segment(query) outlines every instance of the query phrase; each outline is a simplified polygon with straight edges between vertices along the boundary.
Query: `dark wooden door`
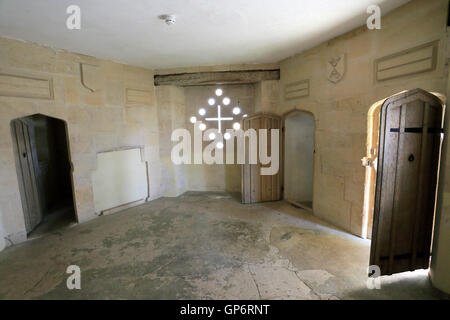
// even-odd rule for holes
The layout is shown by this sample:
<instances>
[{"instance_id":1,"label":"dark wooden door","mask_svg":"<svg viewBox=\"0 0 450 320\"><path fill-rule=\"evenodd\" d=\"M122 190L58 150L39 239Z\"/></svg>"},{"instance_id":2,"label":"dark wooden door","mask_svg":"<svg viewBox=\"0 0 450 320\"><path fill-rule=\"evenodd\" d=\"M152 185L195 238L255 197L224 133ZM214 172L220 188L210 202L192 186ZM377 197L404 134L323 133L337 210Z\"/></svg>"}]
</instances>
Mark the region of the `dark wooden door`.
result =
<instances>
[{"instance_id":1,"label":"dark wooden door","mask_svg":"<svg viewBox=\"0 0 450 320\"><path fill-rule=\"evenodd\" d=\"M16 154L16 166L23 210L24 213L25 225L27 233L31 232L42 220L42 209L40 206L37 183L36 173L37 161L36 148L34 142L34 135L32 125L28 124L26 119L13 120L11 124L12 135Z\"/></svg>"},{"instance_id":2,"label":"dark wooden door","mask_svg":"<svg viewBox=\"0 0 450 320\"><path fill-rule=\"evenodd\" d=\"M433 222L436 198L437 176L440 152L442 125L442 105L440 99L425 91L416 89L392 97L385 101L381 109L380 122L379 148L373 225L370 264L380 266L381 275L387 275L429 267Z\"/></svg>"},{"instance_id":3,"label":"dark wooden door","mask_svg":"<svg viewBox=\"0 0 450 320\"><path fill-rule=\"evenodd\" d=\"M281 196L280 171L273 175L261 175L261 167L270 167L270 164L262 165L258 156L258 164L249 164L249 149L246 145L246 160L244 165L242 165L242 203L254 203L280 200ZM259 129L267 129L267 148L269 157L272 153L271 138L271 130L276 129L280 130L281 126L281 119L279 116L268 114L260 113L249 117L243 120L243 130L255 129L257 133L258 153L259 155ZM282 156L281 151L278 150L280 158ZM279 163L281 163L282 159L279 159ZM281 137L281 132L278 133Z\"/></svg>"}]
</instances>

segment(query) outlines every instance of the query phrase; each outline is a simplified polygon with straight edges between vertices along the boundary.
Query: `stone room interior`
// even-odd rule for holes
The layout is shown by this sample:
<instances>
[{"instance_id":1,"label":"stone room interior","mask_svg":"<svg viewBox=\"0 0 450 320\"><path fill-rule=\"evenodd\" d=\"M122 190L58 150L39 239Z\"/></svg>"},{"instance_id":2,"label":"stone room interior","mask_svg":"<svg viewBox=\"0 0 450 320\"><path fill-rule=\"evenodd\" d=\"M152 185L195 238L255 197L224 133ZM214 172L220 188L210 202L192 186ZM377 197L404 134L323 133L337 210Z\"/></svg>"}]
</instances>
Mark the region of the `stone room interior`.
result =
<instances>
[{"instance_id":1,"label":"stone room interior","mask_svg":"<svg viewBox=\"0 0 450 320\"><path fill-rule=\"evenodd\" d=\"M0 0L0 300L32 299L287 300L447 300L450 293L450 149L448 142L450 119L445 104L450 93L450 24L448 0L301 0L226 0L144 0L136 1L114 0Z\"/></svg>"}]
</instances>

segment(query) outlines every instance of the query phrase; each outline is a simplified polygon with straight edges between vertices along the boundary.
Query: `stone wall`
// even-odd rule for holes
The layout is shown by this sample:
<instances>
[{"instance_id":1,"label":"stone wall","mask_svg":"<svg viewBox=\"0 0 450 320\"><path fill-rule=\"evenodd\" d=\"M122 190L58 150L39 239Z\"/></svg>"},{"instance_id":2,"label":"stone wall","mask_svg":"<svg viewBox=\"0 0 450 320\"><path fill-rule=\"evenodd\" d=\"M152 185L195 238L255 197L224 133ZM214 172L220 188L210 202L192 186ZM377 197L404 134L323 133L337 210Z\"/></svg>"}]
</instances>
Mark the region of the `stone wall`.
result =
<instances>
[{"instance_id":1,"label":"stone wall","mask_svg":"<svg viewBox=\"0 0 450 320\"><path fill-rule=\"evenodd\" d=\"M364 26L281 62L280 99L278 110L280 114L296 109L312 112L316 119L316 159L313 204L314 214L356 235L361 236L363 228L364 174L360 159L366 155L368 109L377 102L404 90L419 88L435 93L443 99L450 94L448 87L448 47L446 35L447 10L448 2L443 0L420 1L414 0L381 18L381 30L369 30ZM448 272L450 265L449 251L450 227L449 175L448 139L444 139L440 178L440 193L436 218L433 252L430 273L433 284L444 292L450 293L450 279ZM345 55L346 63L342 78L335 83L327 79L331 72L329 60ZM448 137L449 116L447 111L445 130Z\"/></svg>"},{"instance_id":2,"label":"stone wall","mask_svg":"<svg viewBox=\"0 0 450 320\"><path fill-rule=\"evenodd\" d=\"M95 217L91 176L97 165L97 152L140 146L149 171L149 200L164 196L175 196L189 189L237 191L237 169L232 167L229 174L216 172L216 168L200 168L204 178L198 179L198 172L190 166L174 166L170 160L170 134L173 129L189 125L188 120L197 107L196 99L210 94L206 88L180 88L169 86L153 87L153 71L39 46L14 40L0 38L0 227L9 244L24 241L26 237L10 131L10 120L38 113L61 119L67 123L73 172L74 195L78 220L84 222ZM264 82L253 85L253 111L273 112L281 115L294 109L312 112L315 119L315 161L313 207L314 214L356 235L362 236L363 221L364 171L360 159L366 155L367 123L368 110L374 103L401 91L417 88L448 95L448 81L446 25L448 1L443 0L415 0L382 17L382 30L369 30L364 26L281 62L281 80ZM450 232L449 170L448 145L444 143L439 206L431 272L433 283L442 290L450 292L448 247ZM243 96L250 98L251 94L236 94L241 100ZM335 73L331 66L337 62Z\"/></svg>"},{"instance_id":3,"label":"stone wall","mask_svg":"<svg viewBox=\"0 0 450 320\"><path fill-rule=\"evenodd\" d=\"M96 169L98 152L129 147L137 147L141 148L144 161L148 162L150 190L149 198L153 199L165 194L167 190L162 189L160 151L159 126L164 125L158 122L158 109L156 105L152 71L49 48L19 41L0 38L0 211L0 223L10 245L26 239L24 221L17 178L10 128L10 120L38 113L64 120L67 123L71 161L73 166L73 183L78 221L82 222L95 218L91 173ZM82 71L84 86L81 80Z\"/></svg>"},{"instance_id":4,"label":"stone wall","mask_svg":"<svg viewBox=\"0 0 450 320\"><path fill-rule=\"evenodd\" d=\"M97 168L97 153L135 147L140 148L148 169L148 201L163 196L177 196L188 190L240 192L240 167L236 165L174 165L170 158L172 145L171 134L175 128L191 128L189 121L191 114L197 114L198 108L213 91L211 86L191 88L181 88L173 86L154 87L153 71L86 56L15 40L0 38L0 175L1 179L0 212L0 224L9 245L26 240L24 221L15 164L10 127L11 120L34 114L42 114L66 121L68 132L77 220L83 222L95 218L100 212L95 212L92 174ZM268 81L264 84L223 86L233 103L240 101L244 113L252 114L255 109L255 95L259 97L257 108L261 109L260 105L275 105L277 98L277 81Z\"/></svg>"},{"instance_id":5,"label":"stone wall","mask_svg":"<svg viewBox=\"0 0 450 320\"><path fill-rule=\"evenodd\" d=\"M184 92L183 88L179 88L174 86L158 86L156 91L159 119L159 146L160 165L159 172L160 178L158 179L159 185L154 187L160 192L160 195L173 196L178 196L187 190L187 182L185 178L185 167L178 165L174 165L171 160L171 147L172 149L171 135L173 130L181 127L185 127L185 107Z\"/></svg>"},{"instance_id":6,"label":"stone wall","mask_svg":"<svg viewBox=\"0 0 450 320\"><path fill-rule=\"evenodd\" d=\"M265 80L267 81L262 81L255 84L255 112L277 113L278 109L279 97L279 80Z\"/></svg>"},{"instance_id":7,"label":"stone wall","mask_svg":"<svg viewBox=\"0 0 450 320\"><path fill-rule=\"evenodd\" d=\"M222 121L222 134L228 129L232 129L232 124L241 120L243 114L253 114L255 107L255 87L251 84L245 84L241 85L202 86L194 87L185 87L186 116L184 128L189 128L193 138L193 126L189 121L191 116L196 116L198 120L206 124L208 129L217 129L217 122L205 121L204 118L217 117L217 106L212 107L207 104L208 98L215 97L215 89L220 87L223 91L223 95L220 100L225 96L230 98L231 102L229 106L222 106L222 117L234 117L233 121ZM189 182L189 190L200 191L219 191L240 192L241 188L241 169L239 165L222 165L193 164L189 165L184 165L187 179ZM236 116L232 114L231 109L239 103L242 111L241 114ZM201 116L197 113L200 107L205 108L207 112L205 116ZM211 142L205 141L203 145L205 147ZM224 158L225 162L226 149L225 147Z\"/></svg>"},{"instance_id":8,"label":"stone wall","mask_svg":"<svg viewBox=\"0 0 450 320\"><path fill-rule=\"evenodd\" d=\"M438 289L450 294L450 277L449 273L450 267L450 147L449 142L450 132L449 128L450 124L450 115L447 109L444 118L444 133L445 137L443 142L440 169L440 178L436 217L435 220L436 222L434 230L434 241L432 251L432 255L430 275L433 283ZM447 65L450 61L450 26L447 29L447 52L446 57ZM450 95L450 81L448 81L446 94L448 98ZM450 68L448 71L449 79L450 80Z\"/></svg>"},{"instance_id":9,"label":"stone wall","mask_svg":"<svg viewBox=\"0 0 450 320\"><path fill-rule=\"evenodd\" d=\"M431 1L413 1L381 18L381 30L369 30L364 26L293 57L281 62L280 101L278 112L283 114L293 109L309 111L313 113L316 121L316 143L315 176L313 205L314 214L358 236L362 235L364 187L364 171L360 159L366 155L367 123L368 110L375 102L404 90L420 88L433 92L446 93L447 80L445 54L446 43L445 39L446 13L447 2L439 0ZM342 69L339 64L336 69L342 74L342 78L330 76L332 70L330 60L339 56L344 62ZM394 79L381 72L383 64L393 67ZM416 58L429 57L430 68L414 62ZM402 63L409 63L406 67L402 67Z\"/></svg>"}]
</instances>

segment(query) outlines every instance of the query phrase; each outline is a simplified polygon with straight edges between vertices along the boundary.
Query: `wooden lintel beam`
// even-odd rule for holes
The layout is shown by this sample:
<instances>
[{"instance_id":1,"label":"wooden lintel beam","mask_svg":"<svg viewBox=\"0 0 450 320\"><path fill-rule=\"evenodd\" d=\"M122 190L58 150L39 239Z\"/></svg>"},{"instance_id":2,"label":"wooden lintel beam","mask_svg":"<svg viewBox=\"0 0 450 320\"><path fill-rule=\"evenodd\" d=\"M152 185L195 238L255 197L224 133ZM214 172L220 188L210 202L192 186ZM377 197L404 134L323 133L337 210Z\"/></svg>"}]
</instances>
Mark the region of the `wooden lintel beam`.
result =
<instances>
[{"instance_id":1,"label":"wooden lintel beam","mask_svg":"<svg viewBox=\"0 0 450 320\"><path fill-rule=\"evenodd\" d=\"M258 70L236 71L207 72L189 73L158 75L154 75L154 82L155 86L162 85L187 86L213 85L218 84L233 84L254 83L265 80L280 80L280 69L276 70Z\"/></svg>"}]
</instances>

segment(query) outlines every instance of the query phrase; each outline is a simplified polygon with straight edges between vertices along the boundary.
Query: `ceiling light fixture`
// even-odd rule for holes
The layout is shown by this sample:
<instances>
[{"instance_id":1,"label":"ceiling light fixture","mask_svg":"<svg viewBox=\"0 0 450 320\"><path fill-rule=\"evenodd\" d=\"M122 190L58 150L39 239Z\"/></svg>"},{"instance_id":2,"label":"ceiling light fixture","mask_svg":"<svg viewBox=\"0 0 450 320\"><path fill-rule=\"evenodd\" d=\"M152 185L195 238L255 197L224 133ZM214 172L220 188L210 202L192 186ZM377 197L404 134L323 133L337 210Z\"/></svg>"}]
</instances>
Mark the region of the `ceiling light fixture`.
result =
<instances>
[{"instance_id":1,"label":"ceiling light fixture","mask_svg":"<svg viewBox=\"0 0 450 320\"><path fill-rule=\"evenodd\" d=\"M176 23L176 17L174 15L170 14L164 14L159 16L159 19L164 20L167 25L172 25Z\"/></svg>"}]
</instances>

